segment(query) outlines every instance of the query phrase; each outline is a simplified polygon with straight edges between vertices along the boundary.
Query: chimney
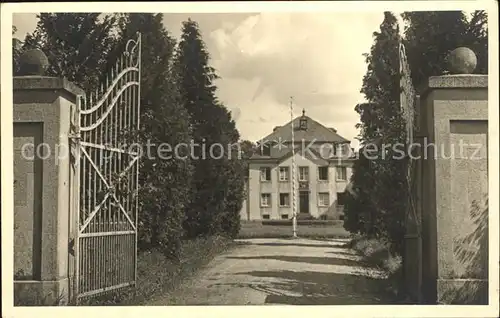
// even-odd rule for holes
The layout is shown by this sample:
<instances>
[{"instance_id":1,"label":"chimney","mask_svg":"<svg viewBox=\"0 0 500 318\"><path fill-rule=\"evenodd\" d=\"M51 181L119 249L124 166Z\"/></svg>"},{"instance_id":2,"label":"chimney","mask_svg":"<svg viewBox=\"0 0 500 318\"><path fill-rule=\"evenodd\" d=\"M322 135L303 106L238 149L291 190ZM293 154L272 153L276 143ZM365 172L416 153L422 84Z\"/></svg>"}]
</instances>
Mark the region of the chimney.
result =
<instances>
[{"instance_id":1,"label":"chimney","mask_svg":"<svg viewBox=\"0 0 500 318\"><path fill-rule=\"evenodd\" d=\"M281 126L277 126L273 128L273 132L280 128L281 128Z\"/></svg>"},{"instance_id":2,"label":"chimney","mask_svg":"<svg viewBox=\"0 0 500 318\"><path fill-rule=\"evenodd\" d=\"M334 128L330 127L329 129L335 133L338 131Z\"/></svg>"}]
</instances>

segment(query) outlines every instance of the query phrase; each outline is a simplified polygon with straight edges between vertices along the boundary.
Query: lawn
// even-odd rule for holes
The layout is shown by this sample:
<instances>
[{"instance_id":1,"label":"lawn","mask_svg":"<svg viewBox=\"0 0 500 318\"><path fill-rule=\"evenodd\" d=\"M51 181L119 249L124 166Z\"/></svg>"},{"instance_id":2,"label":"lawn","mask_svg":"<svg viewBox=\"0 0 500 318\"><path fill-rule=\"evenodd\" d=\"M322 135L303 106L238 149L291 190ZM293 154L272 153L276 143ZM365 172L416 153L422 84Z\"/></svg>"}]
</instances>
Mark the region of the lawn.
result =
<instances>
[{"instance_id":1,"label":"lawn","mask_svg":"<svg viewBox=\"0 0 500 318\"><path fill-rule=\"evenodd\" d=\"M263 225L261 221L241 221L241 229L238 238L287 238L292 236L292 226L284 225ZM297 224L297 234L299 237L312 238L349 238L351 234L343 228L343 223L341 222L326 224L322 224L319 222L316 224Z\"/></svg>"}]
</instances>

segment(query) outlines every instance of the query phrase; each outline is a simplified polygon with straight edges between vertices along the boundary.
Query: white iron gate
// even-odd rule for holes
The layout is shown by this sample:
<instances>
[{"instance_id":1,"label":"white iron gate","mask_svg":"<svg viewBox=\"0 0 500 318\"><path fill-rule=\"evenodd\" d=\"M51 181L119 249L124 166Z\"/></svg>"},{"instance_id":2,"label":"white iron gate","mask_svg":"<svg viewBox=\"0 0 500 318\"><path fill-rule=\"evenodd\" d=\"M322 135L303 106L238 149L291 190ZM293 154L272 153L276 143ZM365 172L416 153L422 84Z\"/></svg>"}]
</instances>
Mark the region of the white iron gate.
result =
<instances>
[{"instance_id":1,"label":"white iron gate","mask_svg":"<svg viewBox=\"0 0 500 318\"><path fill-rule=\"evenodd\" d=\"M72 148L74 160L74 176L72 186L72 201L76 226L76 237L74 242L75 266L74 271L75 277L73 289L77 300L85 297L136 284L138 197L138 175L140 150L136 146L139 126L140 108L140 80L141 38L139 33L136 39L129 40L124 51L100 88L85 97L80 97L73 118L73 139Z\"/></svg>"},{"instance_id":2,"label":"white iron gate","mask_svg":"<svg viewBox=\"0 0 500 318\"><path fill-rule=\"evenodd\" d=\"M406 146L408 162L406 177L408 194L407 201L407 209L405 212L405 231L404 242L403 265L406 293L415 301L420 302L422 295L421 291L422 281L422 230L421 207L422 201L421 197L422 175L422 159L417 159L420 154L421 149L414 147L415 144L423 142L420 138L419 111L419 98L412 82L410 66L408 62L404 45L400 43L399 51L400 67L400 96L401 108L405 120L406 132Z\"/></svg>"}]
</instances>

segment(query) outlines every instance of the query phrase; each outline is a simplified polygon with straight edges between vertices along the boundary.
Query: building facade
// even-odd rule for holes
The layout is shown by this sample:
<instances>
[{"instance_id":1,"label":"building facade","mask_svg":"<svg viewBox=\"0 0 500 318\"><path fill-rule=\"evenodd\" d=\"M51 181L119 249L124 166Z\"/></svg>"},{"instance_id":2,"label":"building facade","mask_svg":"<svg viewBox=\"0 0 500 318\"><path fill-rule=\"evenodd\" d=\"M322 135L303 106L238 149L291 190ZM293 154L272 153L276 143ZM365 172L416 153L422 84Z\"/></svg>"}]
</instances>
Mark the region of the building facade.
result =
<instances>
[{"instance_id":1,"label":"building facade","mask_svg":"<svg viewBox=\"0 0 500 318\"><path fill-rule=\"evenodd\" d=\"M243 205L241 216L242 220L289 219L293 217L293 182L295 182L295 204L298 217L309 216L316 218L343 219L343 206L347 189L352 172L353 152L350 146L350 141L340 136L334 128L328 128L307 116L304 110L302 115L283 126L274 127L273 132L258 142L258 151L250 158L249 169L249 176L247 182L247 198ZM292 145L292 128L294 135L294 142ZM295 165L295 179L292 173Z\"/></svg>"}]
</instances>

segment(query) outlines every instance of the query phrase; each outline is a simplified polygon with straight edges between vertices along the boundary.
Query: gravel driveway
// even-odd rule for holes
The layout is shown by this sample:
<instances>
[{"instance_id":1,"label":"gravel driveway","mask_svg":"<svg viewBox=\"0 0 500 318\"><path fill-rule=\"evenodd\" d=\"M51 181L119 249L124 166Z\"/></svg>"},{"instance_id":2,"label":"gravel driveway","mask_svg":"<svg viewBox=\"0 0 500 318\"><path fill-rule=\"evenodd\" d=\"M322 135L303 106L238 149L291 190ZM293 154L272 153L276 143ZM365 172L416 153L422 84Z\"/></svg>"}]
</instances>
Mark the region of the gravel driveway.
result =
<instances>
[{"instance_id":1,"label":"gravel driveway","mask_svg":"<svg viewBox=\"0 0 500 318\"><path fill-rule=\"evenodd\" d=\"M239 245L226 253L218 256L203 270L170 295L166 295L147 304L148 305L244 305L282 304L300 305L385 304L380 296L384 284L383 273L363 264L353 251L342 246L348 241L339 239L326 240L294 239L246 239L238 241Z\"/></svg>"}]
</instances>

